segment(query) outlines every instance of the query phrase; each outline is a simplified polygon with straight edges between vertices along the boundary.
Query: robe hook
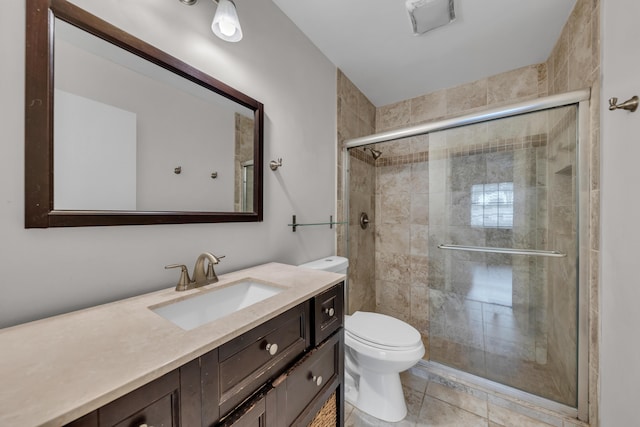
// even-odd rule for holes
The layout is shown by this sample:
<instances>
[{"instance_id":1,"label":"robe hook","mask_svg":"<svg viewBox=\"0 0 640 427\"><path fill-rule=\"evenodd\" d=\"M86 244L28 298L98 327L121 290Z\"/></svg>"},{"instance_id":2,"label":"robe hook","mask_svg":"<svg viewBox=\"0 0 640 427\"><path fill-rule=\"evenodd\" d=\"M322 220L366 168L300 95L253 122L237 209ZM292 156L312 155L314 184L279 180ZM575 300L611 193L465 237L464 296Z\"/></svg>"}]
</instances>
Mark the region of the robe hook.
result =
<instances>
[{"instance_id":1,"label":"robe hook","mask_svg":"<svg viewBox=\"0 0 640 427\"><path fill-rule=\"evenodd\" d=\"M638 95L633 97L626 101L618 105L618 97L613 97L609 99L609 110L613 111L619 109L623 109L631 112L635 112L638 107L639 101Z\"/></svg>"}]
</instances>

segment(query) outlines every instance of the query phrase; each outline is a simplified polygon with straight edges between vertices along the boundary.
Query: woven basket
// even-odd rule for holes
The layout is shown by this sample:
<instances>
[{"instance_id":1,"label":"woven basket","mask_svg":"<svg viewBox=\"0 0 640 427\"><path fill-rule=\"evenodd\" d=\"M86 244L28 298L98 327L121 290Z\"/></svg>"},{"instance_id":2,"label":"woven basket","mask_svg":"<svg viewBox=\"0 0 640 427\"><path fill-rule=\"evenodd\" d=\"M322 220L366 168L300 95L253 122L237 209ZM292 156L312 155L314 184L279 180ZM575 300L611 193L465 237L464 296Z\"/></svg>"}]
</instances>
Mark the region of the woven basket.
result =
<instances>
[{"instance_id":1,"label":"woven basket","mask_svg":"<svg viewBox=\"0 0 640 427\"><path fill-rule=\"evenodd\" d=\"M319 411L309 425L312 427L334 427L338 424L337 421L337 414L336 393L334 392Z\"/></svg>"}]
</instances>

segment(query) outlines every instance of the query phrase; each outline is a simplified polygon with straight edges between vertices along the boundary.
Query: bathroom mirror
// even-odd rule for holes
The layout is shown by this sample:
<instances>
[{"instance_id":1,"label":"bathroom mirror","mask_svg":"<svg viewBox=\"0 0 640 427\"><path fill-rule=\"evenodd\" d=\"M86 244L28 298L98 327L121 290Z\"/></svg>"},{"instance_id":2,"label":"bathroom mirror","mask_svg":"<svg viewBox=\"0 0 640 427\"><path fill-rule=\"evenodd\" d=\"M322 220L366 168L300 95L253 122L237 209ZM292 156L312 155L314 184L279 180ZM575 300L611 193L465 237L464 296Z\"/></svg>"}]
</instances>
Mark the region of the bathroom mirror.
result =
<instances>
[{"instance_id":1,"label":"bathroom mirror","mask_svg":"<svg viewBox=\"0 0 640 427\"><path fill-rule=\"evenodd\" d=\"M27 228L178 223L262 221L263 105L208 75L101 20L65 0L27 0L25 172L25 224Z\"/></svg>"}]
</instances>

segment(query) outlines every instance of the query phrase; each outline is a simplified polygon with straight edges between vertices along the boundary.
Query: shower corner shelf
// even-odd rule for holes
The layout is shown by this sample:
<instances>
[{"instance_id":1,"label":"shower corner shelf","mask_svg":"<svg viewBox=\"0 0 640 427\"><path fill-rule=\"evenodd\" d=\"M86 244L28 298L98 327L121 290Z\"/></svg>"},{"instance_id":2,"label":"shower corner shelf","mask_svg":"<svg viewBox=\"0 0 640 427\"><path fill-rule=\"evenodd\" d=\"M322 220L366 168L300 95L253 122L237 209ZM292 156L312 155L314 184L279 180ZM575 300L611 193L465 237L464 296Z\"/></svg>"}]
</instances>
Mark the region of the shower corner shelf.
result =
<instances>
[{"instance_id":1,"label":"shower corner shelf","mask_svg":"<svg viewBox=\"0 0 640 427\"><path fill-rule=\"evenodd\" d=\"M347 222L337 222L333 221L333 215L330 215L330 217L329 222L315 223L297 223L296 214L292 215L292 222L286 225L292 227L292 232L296 232L297 227L304 226L312 226L325 225L329 225L329 228L332 229L334 224L335 225L342 224L347 224Z\"/></svg>"}]
</instances>

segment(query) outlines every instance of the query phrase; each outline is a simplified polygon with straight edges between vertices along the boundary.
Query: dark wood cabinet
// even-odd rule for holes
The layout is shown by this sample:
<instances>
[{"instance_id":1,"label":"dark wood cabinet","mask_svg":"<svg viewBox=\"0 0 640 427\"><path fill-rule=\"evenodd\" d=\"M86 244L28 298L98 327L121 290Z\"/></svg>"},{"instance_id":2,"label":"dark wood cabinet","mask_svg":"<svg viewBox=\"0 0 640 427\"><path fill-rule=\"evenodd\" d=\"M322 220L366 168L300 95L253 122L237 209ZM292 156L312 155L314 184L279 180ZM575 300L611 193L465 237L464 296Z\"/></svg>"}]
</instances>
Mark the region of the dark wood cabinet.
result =
<instances>
[{"instance_id":1,"label":"dark wood cabinet","mask_svg":"<svg viewBox=\"0 0 640 427\"><path fill-rule=\"evenodd\" d=\"M312 350L301 360L274 382L278 403L278 413L277 426L308 425L323 404L338 388L342 382L343 353L342 342L342 332L333 335L320 346ZM336 426L339 416L336 412Z\"/></svg>"},{"instance_id":2,"label":"dark wood cabinet","mask_svg":"<svg viewBox=\"0 0 640 427\"><path fill-rule=\"evenodd\" d=\"M274 425L275 426L277 410L276 391L270 387L266 387L262 393L258 393L239 409L235 411L220 424L220 427L262 427Z\"/></svg>"},{"instance_id":3,"label":"dark wood cabinet","mask_svg":"<svg viewBox=\"0 0 640 427\"><path fill-rule=\"evenodd\" d=\"M313 303L313 308L314 318L312 322L314 326L313 331L313 346L317 346L343 325L344 313L344 286L340 284L329 289L316 296L312 299Z\"/></svg>"},{"instance_id":4,"label":"dark wood cabinet","mask_svg":"<svg viewBox=\"0 0 640 427\"><path fill-rule=\"evenodd\" d=\"M310 346L310 301L307 301L219 347L217 364L219 371L218 377L220 416L223 417L268 381L272 380L302 355Z\"/></svg>"},{"instance_id":5,"label":"dark wood cabinet","mask_svg":"<svg viewBox=\"0 0 640 427\"><path fill-rule=\"evenodd\" d=\"M199 360L195 360L153 381L77 420L67 425L67 427L138 427L142 426L165 427L193 427L201 425L200 373Z\"/></svg>"},{"instance_id":6,"label":"dark wood cabinet","mask_svg":"<svg viewBox=\"0 0 640 427\"><path fill-rule=\"evenodd\" d=\"M98 411L96 410L66 425L65 427L98 427Z\"/></svg>"},{"instance_id":7,"label":"dark wood cabinet","mask_svg":"<svg viewBox=\"0 0 640 427\"><path fill-rule=\"evenodd\" d=\"M244 426L266 427L270 426L309 425L326 402L334 398L336 425L343 425L343 334L342 330L343 308L343 285L339 284L241 335L200 357L67 425L71 427L139 427L144 425L157 427Z\"/></svg>"}]
</instances>

